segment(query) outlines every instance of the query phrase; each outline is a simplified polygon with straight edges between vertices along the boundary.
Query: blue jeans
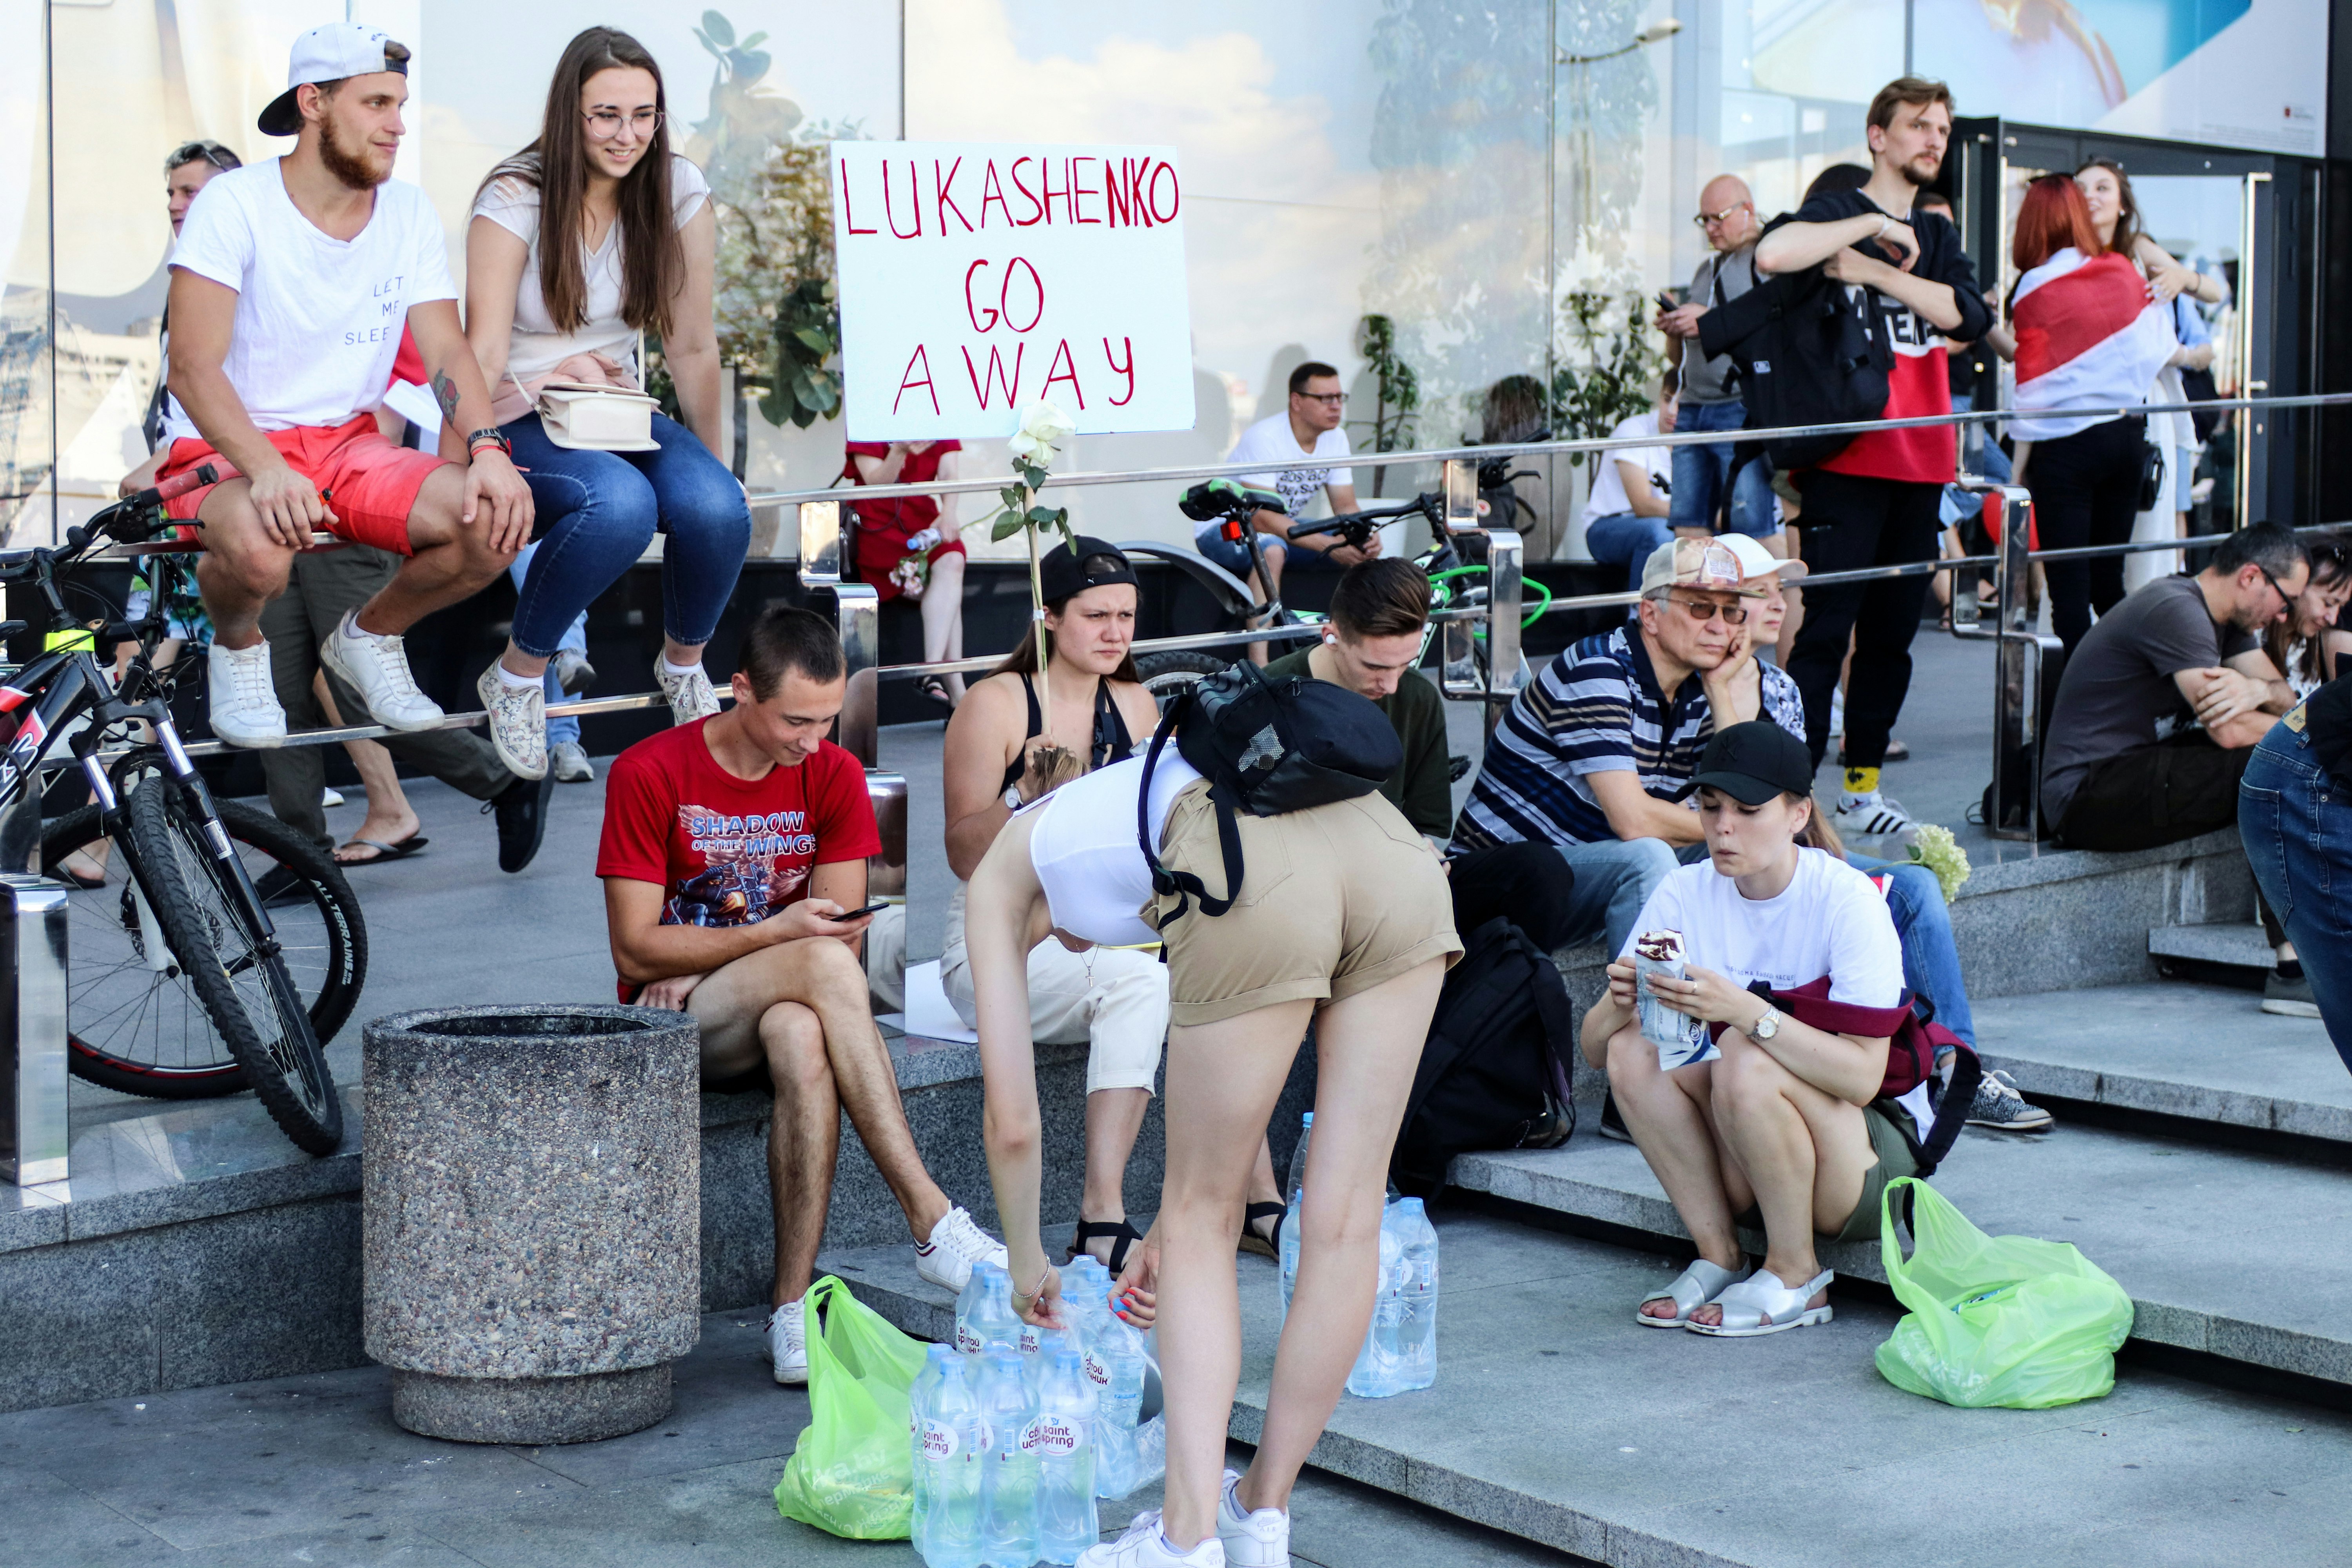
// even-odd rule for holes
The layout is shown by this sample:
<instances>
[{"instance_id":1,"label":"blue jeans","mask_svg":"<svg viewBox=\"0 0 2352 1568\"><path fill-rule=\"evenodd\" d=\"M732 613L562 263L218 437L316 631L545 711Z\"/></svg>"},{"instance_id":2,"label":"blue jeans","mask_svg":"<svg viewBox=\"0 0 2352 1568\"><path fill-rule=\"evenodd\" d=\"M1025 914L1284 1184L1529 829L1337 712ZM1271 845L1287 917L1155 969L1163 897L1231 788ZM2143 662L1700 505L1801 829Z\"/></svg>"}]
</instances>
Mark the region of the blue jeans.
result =
<instances>
[{"instance_id":1,"label":"blue jeans","mask_svg":"<svg viewBox=\"0 0 2352 1568\"><path fill-rule=\"evenodd\" d=\"M1251 587L1258 598L1265 597L1265 585L1255 581L1248 542L1229 540L1223 536L1221 525L1203 528L1195 532L1195 548L1199 553ZM1262 536L1259 543L1270 564L1283 558L1288 547L1271 536Z\"/></svg>"},{"instance_id":2,"label":"blue jeans","mask_svg":"<svg viewBox=\"0 0 2352 1568\"><path fill-rule=\"evenodd\" d=\"M1887 901L1902 949L1906 986L1932 1005L1935 1020L1974 1047L1977 1044L1972 1014L1939 881L1932 870L1914 861L1878 861L1865 856L1849 855L1849 864L1864 872L1886 871L1890 875Z\"/></svg>"},{"instance_id":3,"label":"blue jeans","mask_svg":"<svg viewBox=\"0 0 2352 1568\"><path fill-rule=\"evenodd\" d=\"M550 746L580 742L581 721L576 715L558 715L545 721L546 742ZM572 651L586 656L585 623L586 616L584 609L563 633L556 652ZM509 568L509 574L520 594L531 561L540 549L539 542L526 544ZM556 667L551 661L544 674L544 700L551 706L566 700L558 679Z\"/></svg>"},{"instance_id":4,"label":"blue jeans","mask_svg":"<svg viewBox=\"0 0 2352 1568\"><path fill-rule=\"evenodd\" d=\"M2338 1056L2352 1068L2352 816L2342 786L2312 755L2308 734L2281 722L2255 748L2242 779L2238 806L2242 840L2261 893L2292 942Z\"/></svg>"},{"instance_id":5,"label":"blue jeans","mask_svg":"<svg viewBox=\"0 0 2352 1568\"><path fill-rule=\"evenodd\" d=\"M1606 565L1622 565L1627 569L1629 591L1639 591L1643 566L1651 552L1674 537L1672 526L1665 518L1643 517L1628 511L1587 520L1585 539L1588 551L1595 562Z\"/></svg>"},{"instance_id":6,"label":"blue jeans","mask_svg":"<svg viewBox=\"0 0 2352 1568\"><path fill-rule=\"evenodd\" d=\"M533 657L552 658L576 617L639 559L657 529L667 536L662 574L665 631L679 643L697 647L710 640L741 569L750 542L750 521L743 488L690 431L656 413L651 418L657 451L620 453L562 447L548 439L535 413L503 426L530 489L542 527L539 549L520 592L511 636L518 649Z\"/></svg>"},{"instance_id":7,"label":"blue jeans","mask_svg":"<svg viewBox=\"0 0 2352 1568\"><path fill-rule=\"evenodd\" d=\"M1601 936L1611 961L1622 952L1644 903L1678 864L1673 847L1658 838L1636 838L1557 846L1574 876L1566 903L1562 945L1577 945Z\"/></svg>"},{"instance_id":8,"label":"blue jeans","mask_svg":"<svg viewBox=\"0 0 2352 1568\"><path fill-rule=\"evenodd\" d=\"M1673 527L1714 531L1714 518L1723 506L1735 451L1732 442L1682 446L1672 448L1670 521ZM1726 530L1760 539L1780 532L1781 526L1767 466L1759 459L1745 466L1731 484ZM1745 427L1744 403L1735 398L1725 402L1680 405L1675 422L1676 433L1738 432Z\"/></svg>"}]
</instances>

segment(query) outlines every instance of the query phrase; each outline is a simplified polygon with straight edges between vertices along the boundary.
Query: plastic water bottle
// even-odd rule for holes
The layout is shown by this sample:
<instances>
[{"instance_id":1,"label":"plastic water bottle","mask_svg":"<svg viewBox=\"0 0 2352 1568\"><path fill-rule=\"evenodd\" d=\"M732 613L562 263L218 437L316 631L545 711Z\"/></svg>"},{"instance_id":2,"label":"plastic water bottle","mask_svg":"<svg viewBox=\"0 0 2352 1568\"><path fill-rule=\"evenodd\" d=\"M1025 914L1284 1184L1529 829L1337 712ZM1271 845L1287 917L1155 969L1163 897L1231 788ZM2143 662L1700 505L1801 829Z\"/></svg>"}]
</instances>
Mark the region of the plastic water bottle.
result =
<instances>
[{"instance_id":1,"label":"plastic water bottle","mask_svg":"<svg viewBox=\"0 0 2352 1568\"><path fill-rule=\"evenodd\" d=\"M1012 1308L1009 1276L1002 1267L984 1262L975 1265L967 1285L958 1300L956 1317L956 1349L967 1354L980 1354L995 1346L1017 1350L1023 1323Z\"/></svg>"},{"instance_id":2,"label":"plastic water bottle","mask_svg":"<svg viewBox=\"0 0 2352 1568\"><path fill-rule=\"evenodd\" d=\"M925 1460L924 1434L926 1422L943 1375L943 1363L956 1354L950 1346L933 1344L927 1349L925 1363L909 1388L913 1495L910 1538L919 1552L924 1542L929 1500L929 1474Z\"/></svg>"},{"instance_id":3,"label":"plastic water bottle","mask_svg":"<svg viewBox=\"0 0 2352 1568\"><path fill-rule=\"evenodd\" d=\"M1100 1434L1095 1482L1098 1496L1116 1499L1129 1495L1157 1473L1139 1450L1139 1421L1149 1354L1142 1335L1135 1327L1108 1310L1107 1303L1095 1325L1098 1331L1086 1355L1086 1373L1098 1394L1097 1424Z\"/></svg>"},{"instance_id":4,"label":"plastic water bottle","mask_svg":"<svg viewBox=\"0 0 2352 1568\"><path fill-rule=\"evenodd\" d=\"M1402 1391L1396 1380L1396 1347L1401 1305L1397 1291L1402 1269L1403 1241L1399 1227L1400 1204L1385 1206L1379 1237L1380 1272L1371 1321L1361 1350L1346 1383L1347 1392L1361 1397L1386 1397Z\"/></svg>"},{"instance_id":5,"label":"plastic water bottle","mask_svg":"<svg viewBox=\"0 0 2352 1568\"><path fill-rule=\"evenodd\" d=\"M913 1539L928 1568L978 1568L982 1559L982 1485L987 1432L972 1375L973 1361L937 1345L927 1355L926 1376L936 1363L940 1376L925 1399L916 1467L918 1497L923 1500L921 1523Z\"/></svg>"},{"instance_id":6,"label":"plastic water bottle","mask_svg":"<svg viewBox=\"0 0 2352 1568\"><path fill-rule=\"evenodd\" d=\"M1405 1198L1395 1205L1402 1249L1401 1270L1396 1297L1399 1308L1395 1347L1397 1384L1400 1392L1432 1387L1436 1377L1436 1321L1440 1285L1438 1237L1420 1199Z\"/></svg>"},{"instance_id":7,"label":"plastic water bottle","mask_svg":"<svg viewBox=\"0 0 2352 1568\"><path fill-rule=\"evenodd\" d=\"M1285 1319L1294 1292L1299 1258L1301 1199L1314 1112L1303 1112L1301 1134L1292 1157L1285 1188L1285 1200L1287 1206L1280 1232L1279 1264L1281 1301Z\"/></svg>"},{"instance_id":8,"label":"plastic water bottle","mask_svg":"<svg viewBox=\"0 0 2352 1568\"><path fill-rule=\"evenodd\" d=\"M1066 1343L1053 1350L1043 1378L1039 1412L1034 1424L1038 1470L1036 1548L1042 1561L1058 1564L1074 1563L1079 1553L1100 1540L1096 1497L1097 1394L1084 1373L1079 1353Z\"/></svg>"},{"instance_id":9,"label":"plastic water bottle","mask_svg":"<svg viewBox=\"0 0 2352 1568\"><path fill-rule=\"evenodd\" d=\"M1036 1395L1023 1374L1022 1357L1010 1347L998 1347L981 1356L980 1406L987 1441L982 1487L982 1563L995 1568L1032 1568L1037 1560L1038 1407Z\"/></svg>"}]
</instances>

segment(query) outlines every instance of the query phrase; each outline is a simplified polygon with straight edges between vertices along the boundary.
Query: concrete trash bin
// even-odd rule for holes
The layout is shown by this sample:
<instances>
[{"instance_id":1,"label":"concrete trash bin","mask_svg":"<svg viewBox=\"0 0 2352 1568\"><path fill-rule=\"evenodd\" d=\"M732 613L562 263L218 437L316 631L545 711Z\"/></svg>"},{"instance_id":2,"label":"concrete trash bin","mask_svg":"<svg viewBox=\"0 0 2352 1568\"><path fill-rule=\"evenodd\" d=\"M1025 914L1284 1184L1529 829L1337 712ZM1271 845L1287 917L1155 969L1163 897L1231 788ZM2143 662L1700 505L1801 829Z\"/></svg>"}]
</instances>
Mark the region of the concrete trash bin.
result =
<instances>
[{"instance_id":1,"label":"concrete trash bin","mask_svg":"<svg viewBox=\"0 0 2352 1568\"><path fill-rule=\"evenodd\" d=\"M457 1007L392 1014L363 1029L363 1323L367 1353L394 1369L394 1417L404 1428L432 1436L484 1443L563 1444L619 1436L661 1421L672 1408L671 1363L698 1342L700 1290L698 1029L688 1016L626 1005L562 1005Z\"/></svg>"}]
</instances>

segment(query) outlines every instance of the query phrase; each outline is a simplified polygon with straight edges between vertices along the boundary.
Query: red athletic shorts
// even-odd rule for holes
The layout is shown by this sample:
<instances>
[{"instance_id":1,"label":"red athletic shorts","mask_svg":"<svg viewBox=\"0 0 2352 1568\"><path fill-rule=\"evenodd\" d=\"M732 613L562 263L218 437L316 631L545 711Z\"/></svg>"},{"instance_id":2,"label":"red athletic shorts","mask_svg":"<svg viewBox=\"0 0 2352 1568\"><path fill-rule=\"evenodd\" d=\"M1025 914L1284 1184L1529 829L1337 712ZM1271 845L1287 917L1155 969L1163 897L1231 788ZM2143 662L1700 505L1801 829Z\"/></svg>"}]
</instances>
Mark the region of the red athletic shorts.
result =
<instances>
[{"instance_id":1,"label":"red athletic shorts","mask_svg":"<svg viewBox=\"0 0 2352 1568\"><path fill-rule=\"evenodd\" d=\"M395 445L383 437L373 413L362 413L338 427L298 427L265 433L292 468L316 485L333 516L326 529L340 538L407 555L412 553L407 521L423 484L445 460L429 453ZM158 478L161 481L216 458L225 469L232 467L201 438L184 437L176 440ZM174 519L194 519L212 486L180 496L167 504L168 514Z\"/></svg>"}]
</instances>

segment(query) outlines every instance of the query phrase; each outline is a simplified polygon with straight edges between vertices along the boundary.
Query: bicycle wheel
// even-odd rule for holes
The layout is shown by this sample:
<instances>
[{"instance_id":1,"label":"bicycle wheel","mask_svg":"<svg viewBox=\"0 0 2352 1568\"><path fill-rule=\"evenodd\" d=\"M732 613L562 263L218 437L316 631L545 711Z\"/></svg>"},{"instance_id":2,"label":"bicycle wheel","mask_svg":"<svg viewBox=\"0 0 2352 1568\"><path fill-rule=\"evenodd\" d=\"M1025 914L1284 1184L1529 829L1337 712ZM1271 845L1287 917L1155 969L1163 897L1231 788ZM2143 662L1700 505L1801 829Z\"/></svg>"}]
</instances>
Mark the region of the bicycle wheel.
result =
<instances>
[{"instance_id":1,"label":"bicycle wheel","mask_svg":"<svg viewBox=\"0 0 2352 1568\"><path fill-rule=\"evenodd\" d=\"M1208 651L1177 650L1147 654L1134 660L1143 687L1151 693L1161 712L1165 712L1178 694L1202 679L1227 668L1230 661Z\"/></svg>"},{"instance_id":2,"label":"bicycle wheel","mask_svg":"<svg viewBox=\"0 0 2352 1568\"><path fill-rule=\"evenodd\" d=\"M265 951L247 917L244 902L178 784L151 776L131 788L125 805L135 868L156 921L198 999L267 1110L297 1146L315 1155L331 1152L341 1140L342 1107L308 1015L278 952Z\"/></svg>"},{"instance_id":3,"label":"bicycle wheel","mask_svg":"<svg viewBox=\"0 0 2352 1568\"><path fill-rule=\"evenodd\" d=\"M107 1089L157 1099L203 1099L237 1093L247 1087L245 1075L168 951L162 965L152 965L127 855L110 844L69 868L66 862L101 836L100 812L90 805L45 824L42 859L43 872L70 886L69 1065L79 1077ZM366 980L368 940L358 900L331 858L268 814L232 802L217 804L224 825L256 885L287 887L270 911L289 977L308 1008L316 1037L330 1042L348 1021ZM68 873L91 871L93 859L104 880L86 887Z\"/></svg>"}]
</instances>

